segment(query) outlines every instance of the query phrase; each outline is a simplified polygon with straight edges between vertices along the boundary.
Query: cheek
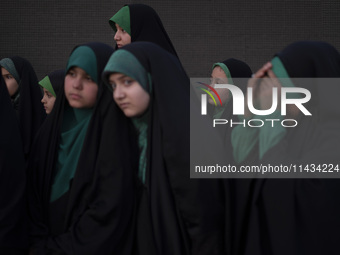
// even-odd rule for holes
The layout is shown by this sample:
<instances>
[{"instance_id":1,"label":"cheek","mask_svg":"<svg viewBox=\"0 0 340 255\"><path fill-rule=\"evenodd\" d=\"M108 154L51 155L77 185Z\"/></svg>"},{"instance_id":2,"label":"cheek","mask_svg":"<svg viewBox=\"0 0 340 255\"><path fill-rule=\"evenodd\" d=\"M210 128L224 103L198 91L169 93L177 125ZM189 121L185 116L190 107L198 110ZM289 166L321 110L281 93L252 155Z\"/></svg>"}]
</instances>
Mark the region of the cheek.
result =
<instances>
[{"instance_id":1,"label":"cheek","mask_svg":"<svg viewBox=\"0 0 340 255\"><path fill-rule=\"evenodd\" d=\"M66 96L70 90L71 86L72 88L71 83L71 81L69 77L67 76L65 77L64 86L64 91Z\"/></svg>"},{"instance_id":2,"label":"cheek","mask_svg":"<svg viewBox=\"0 0 340 255\"><path fill-rule=\"evenodd\" d=\"M131 36L128 34L126 34L124 40L126 44L130 44L131 42Z\"/></svg>"},{"instance_id":3,"label":"cheek","mask_svg":"<svg viewBox=\"0 0 340 255\"><path fill-rule=\"evenodd\" d=\"M225 103L227 100L229 96L229 91L226 89L216 89L217 92L221 99L222 103Z\"/></svg>"},{"instance_id":4,"label":"cheek","mask_svg":"<svg viewBox=\"0 0 340 255\"><path fill-rule=\"evenodd\" d=\"M145 112L146 111L148 107L150 102L150 98L149 94L146 93L146 92L142 94L144 95L138 98L139 102L138 103L138 107L140 110L140 112L141 114Z\"/></svg>"},{"instance_id":5,"label":"cheek","mask_svg":"<svg viewBox=\"0 0 340 255\"><path fill-rule=\"evenodd\" d=\"M55 97L51 97L48 102L49 106L49 107L53 108L56 98Z\"/></svg>"},{"instance_id":6,"label":"cheek","mask_svg":"<svg viewBox=\"0 0 340 255\"><path fill-rule=\"evenodd\" d=\"M97 85L94 86L90 88L92 89L89 89L87 93L87 97L89 104L93 106L95 104L97 97L98 89Z\"/></svg>"},{"instance_id":7,"label":"cheek","mask_svg":"<svg viewBox=\"0 0 340 255\"><path fill-rule=\"evenodd\" d=\"M13 96L18 89L18 87L19 87L17 82L15 81L17 80L12 79L10 80L6 80L6 82L5 82L9 93L11 97L12 96Z\"/></svg>"}]
</instances>

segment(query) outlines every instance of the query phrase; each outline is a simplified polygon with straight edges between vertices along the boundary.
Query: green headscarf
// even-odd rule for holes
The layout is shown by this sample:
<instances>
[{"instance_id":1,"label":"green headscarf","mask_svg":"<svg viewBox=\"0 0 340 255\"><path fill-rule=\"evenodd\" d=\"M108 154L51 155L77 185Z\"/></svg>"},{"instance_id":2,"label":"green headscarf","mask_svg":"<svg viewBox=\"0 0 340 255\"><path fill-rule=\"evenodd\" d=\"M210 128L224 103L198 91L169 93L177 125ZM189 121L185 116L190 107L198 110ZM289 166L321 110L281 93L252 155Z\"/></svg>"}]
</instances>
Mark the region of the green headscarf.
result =
<instances>
[{"instance_id":1,"label":"green headscarf","mask_svg":"<svg viewBox=\"0 0 340 255\"><path fill-rule=\"evenodd\" d=\"M39 83L39 85L47 90L55 97L56 97L56 94L52 86L52 84L48 76L44 77Z\"/></svg>"},{"instance_id":2,"label":"green headscarf","mask_svg":"<svg viewBox=\"0 0 340 255\"><path fill-rule=\"evenodd\" d=\"M4 68L14 77L18 84L20 84L20 77L16 69L13 61L9 58L5 58L1 60L0 61L0 66Z\"/></svg>"},{"instance_id":3,"label":"green headscarf","mask_svg":"<svg viewBox=\"0 0 340 255\"><path fill-rule=\"evenodd\" d=\"M70 182L74 177L83 145L89 123L92 116L93 108L78 109L69 107L67 104L65 108L58 154L58 160L56 166L57 171L51 191L50 202L53 202L65 194L70 189ZM74 50L69 58L66 70L66 72L72 67L77 67L82 68L98 85L97 64L96 55L90 47L86 46L80 46Z\"/></svg>"},{"instance_id":4,"label":"green headscarf","mask_svg":"<svg viewBox=\"0 0 340 255\"><path fill-rule=\"evenodd\" d=\"M234 84L234 83L229 70L227 66L223 63L219 62L215 63L214 63L212 67L212 70L217 66L221 67L224 72L226 75L228 79L228 83L230 84Z\"/></svg>"},{"instance_id":5,"label":"green headscarf","mask_svg":"<svg viewBox=\"0 0 340 255\"><path fill-rule=\"evenodd\" d=\"M285 68L282 62L279 57L275 56L271 61L272 65L272 70L277 77L283 87L295 87L295 86L291 80L288 73ZM300 94L298 93L289 93L288 95L287 93L287 98L293 99L300 98Z\"/></svg>"},{"instance_id":6,"label":"green headscarf","mask_svg":"<svg viewBox=\"0 0 340 255\"><path fill-rule=\"evenodd\" d=\"M72 53L68 61L68 63L66 69L66 74L70 68L74 66L78 67L82 69L89 75L90 75L93 80L94 81L98 84L97 63L96 55L95 54L91 48L87 46L78 46Z\"/></svg>"},{"instance_id":7,"label":"green headscarf","mask_svg":"<svg viewBox=\"0 0 340 255\"><path fill-rule=\"evenodd\" d=\"M112 92L112 89L108 81L109 74L116 73L121 73L132 78L140 83L144 90L150 93L151 91L151 76L140 63L134 55L128 51L121 49L115 52L110 58L104 70L103 74L103 78L105 83L109 88Z\"/></svg>"},{"instance_id":8,"label":"green headscarf","mask_svg":"<svg viewBox=\"0 0 340 255\"><path fill-rule=\"evenodd\" d=\"M128 6L124 6L113 16L110 18L109 23L113 30L116 32L117 30L115 25L116 23L122 28L131 36L130 16L130 11Z\"/></svg>"}]
</instances>

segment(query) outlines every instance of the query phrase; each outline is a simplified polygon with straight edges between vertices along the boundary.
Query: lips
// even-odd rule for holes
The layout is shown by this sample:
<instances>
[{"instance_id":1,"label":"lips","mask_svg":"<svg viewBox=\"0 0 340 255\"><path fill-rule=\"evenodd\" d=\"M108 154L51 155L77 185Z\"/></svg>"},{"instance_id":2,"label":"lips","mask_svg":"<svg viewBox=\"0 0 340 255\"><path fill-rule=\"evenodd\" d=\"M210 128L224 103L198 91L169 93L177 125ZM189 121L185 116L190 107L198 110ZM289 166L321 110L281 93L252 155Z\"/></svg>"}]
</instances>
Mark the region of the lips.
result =
<instances>
[{"instance_id":1,"label":"lips","mask_svg":"<svg viewBox=\"0 0 340 255\"><path fill-rule=\"evenodd\" d=\"M76 100L80 99L82 97L80 95L76 94L70 94L70 98Z\"/></svg>"},{"instance_id":2,"label":"lips","mask_svg":"<svg viewBox=\"0 0 340 255\"><path fill-rule=\"evenodd\" d=\"M130 105L127 103L120 103L119 106L121 109L124 109L128 107Z\"/></svg>"}]
</instances>

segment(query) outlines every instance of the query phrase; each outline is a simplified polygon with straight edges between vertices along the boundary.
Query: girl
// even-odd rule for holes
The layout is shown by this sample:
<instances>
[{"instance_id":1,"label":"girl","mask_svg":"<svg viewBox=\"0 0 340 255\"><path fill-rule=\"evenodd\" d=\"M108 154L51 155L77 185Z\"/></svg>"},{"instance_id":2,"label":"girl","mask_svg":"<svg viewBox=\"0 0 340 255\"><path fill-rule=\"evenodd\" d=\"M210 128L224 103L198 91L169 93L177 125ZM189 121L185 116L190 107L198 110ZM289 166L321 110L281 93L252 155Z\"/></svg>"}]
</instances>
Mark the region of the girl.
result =
<instances>
[{"instance_id":1,"label":"girl","mask_svg":"<svg viewBox=\"0 0 340 255\"><path fill-rule=\"evenodd\" d=\"M53 108L56 99L56 95L62 90L64 86L64 82L65 70L61 69L62 70L58 70L51 73L40 81L39 84L43 89L43 97L41 100L42 103L46 112L46 114L50 114Z\"/></svg>"},{"instance_id":2,"label":"girl","mask_svg":"<svg viewBox=\"0 0 340 255\"><path fill-rule=\"evenodd\" d=\"M213 87L217 84L231 84L235 85L241 89L245 93L246 91L247 81L251 76L252 72L249 66L245 62L232 58L231 58L221 62L213 63L211 77L211 82L210 86ZM233 99L228 89L220 88L216 88L215 91L219 94L222 104L221 105L216 95L213 92L215 103L210 96L208 100L210 106L208 110L211 116L215 119L226 119L230 124L231 121L238 122L237 116L233 116ZM225 125L217 125L216 129L218 129L225 147L227 154L231 164L233 156L232 158L231 136L232 128Z\"/></svg>"},{"instance_id":3,"label":"girl","mask_svg":"<svg viewBox=\"0 0 340 255\"><path fill-rule=\"evenodd\" d=\"M1 83L5 83L10 94L13 106L16 111L19 118L19 122L22 140L24 148L25 158L28 158L35 135L40 127L46 116L43 108L40 102L41 92L38 85L38 81L34 70L29 61L19 56L15 56L10 58L5 58L0 61L1 70L2 74Z\"/></svg>"},{"instance_id":4,"label":"girl","mask_svg":"<svg viewBox=\"0 0 340 255\"><path fill-rule=\"evenodd\" d=\"M117 51L110 58L103 74L104 81L113 91L113 99L126 117L132 121L138 135L139 153L135 155L140 159L137 173L139 186L138 197L136 240L135 245L137 254L220 254L223 238L220 231L220 217L223 213L216 199L213 188L215 183L189 179L190 145L189 80L176 57L153 43L145 42L137 42L128 45ZM132 138L135 133L131 133Z\"/></svg>"},{"instance_id":5,"label":"girl","mask_svg":"<svg viewBox=\"0 0 340 255\"><path fill-rule=\"evenodd\" d=\"M306 116L293 106L287 109L287 118L298 120L298 126L290 128L279 126L273 127L262 127L253 131L246 128L242 130L238 127L233 130L233 143L235 160L242 164L252 156L252 164L295 166L309 167L313 164L333 164L334 168L339 164L339 140L340 116L338 98L340 91L337 80L331 79L340 77L340 55L334 47L325 42L304 41L291 44L254 74L254 79L249 81L248 86L254 89L254 100L263 109L269 109L267 99L271 98L272 88L276 87L280 91L281 87L294 86L303 87L309 90L311 94L311 100L304 105L312 115ZM323 175L315 171L304 174L288 176L296 179L279 179L279 174L269 176L278 179L270 179L265 176L261 179L251 179L247 182L231 181L229 193L231 201L236 201L230 207L234 228L229 230L232 237L229 243L234 243L231 254L338 254L340 250L338 245L340 222L339 218L340 206L338 200L340 193L338 177L326 179L318 178ZM274 112L277 119L282 120L283 116L278 112ZM313 78L308 80L296 79L292 78Z\"/></svg>"},{"instance_id":6,"label":"girl","mask_svg":"<svg viewBox=\"0 0 340 255\"><path fill-rule=\"evenodd\" d=\"M109 20L109 24L115 32L114 40L116 41L116 49L128 44L132 42L143 41L153 42L174 55L177 56L175 49L164 27L161 20L155 10L149 6L142 4L130 4L123 7Z\"/></svg>"}]
</instances>

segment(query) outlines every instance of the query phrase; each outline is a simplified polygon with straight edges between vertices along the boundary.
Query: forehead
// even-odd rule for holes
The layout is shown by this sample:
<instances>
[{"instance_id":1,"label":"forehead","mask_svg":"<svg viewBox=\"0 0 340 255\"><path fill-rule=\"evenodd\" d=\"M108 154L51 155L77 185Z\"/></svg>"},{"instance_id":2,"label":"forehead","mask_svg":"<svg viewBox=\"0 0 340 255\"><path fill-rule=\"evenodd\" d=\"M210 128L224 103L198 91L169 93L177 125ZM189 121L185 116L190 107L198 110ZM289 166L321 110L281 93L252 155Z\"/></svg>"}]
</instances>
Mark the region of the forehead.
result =
<instances>
[{"instance_id":1,"label":"forehead","mask_svg":"<svg viewBox=\"0 0 340 255\"><path fill-rule=\"evenodd\" d=\"M1 71L2 75L5 75L10 74L5 68L1 67Z\"/></svg>"},{"instance_id":2,"label":"forehead","mask_svg":"<svg viewBox=\"0 0 340 255\"><path fill-rule=\"evenodd\" d=\"M118 73L112 73L111 75L110 73L109 80L112 81L117 81L122 79L128 76L124 75L126 74Z\"/></svg>"},{"instance_id":3,"label":"forehead","mask_svg":"<svg viewBox=\"0 0 340 255\"><path fill-rule=\"evenodd\" d=\"M88 75L85 70L84 70L81 68L77 66L73 66L68 70L72 70L72 71L86 75Z\"/></svg>"},{"instance_id":4,"label":"forehead","mask_svg":"<svg viewBox=\"0 0 340 255\"><path fill-rule=\"evenodd\" d=\"M115 24L115 28L116 26L117 30L119 29L123 29L116 23Z\"/></svg>"},{"instance_id":5,"label":"forehead","mask_svg":"<svg viewBox=\"0 0 340 255\"><path fill-rule=\"evenodd\" d=\"M220 66L216 66L213 70L211 75L212 77L223 78L227 78L226 74L225 73L221 67Z\"/></svg>"}]
</instances>

